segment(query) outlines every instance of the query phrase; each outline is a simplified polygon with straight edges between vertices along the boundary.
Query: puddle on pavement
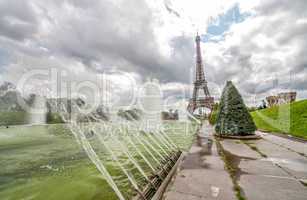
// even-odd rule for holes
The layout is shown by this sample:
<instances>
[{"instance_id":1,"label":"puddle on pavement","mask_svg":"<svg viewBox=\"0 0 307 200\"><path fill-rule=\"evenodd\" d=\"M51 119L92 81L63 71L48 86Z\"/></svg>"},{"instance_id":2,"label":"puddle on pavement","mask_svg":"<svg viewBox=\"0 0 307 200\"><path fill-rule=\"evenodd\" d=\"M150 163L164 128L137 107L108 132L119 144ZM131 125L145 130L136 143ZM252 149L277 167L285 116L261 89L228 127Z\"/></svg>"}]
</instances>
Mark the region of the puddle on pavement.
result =
<instances>
[{"instance_id":1,"label":"puddle on pavement","mask_svg":"<svg viewBox=\"0 0 307 200\"><path fill-rule=\"evenodd\" d=\"M213 142L212 140L208 140L202 147L202 151L200 153L202 165L202 167L206 169L210 169L211 164L207 162L207 158L212 155L212 148Z\"/></svg>"},{"instance_id":2,"label":"puddle on pavement","mask_svg":"<svg viewBox=\"0 0 307 200\"><path fill-rule=\"evenodd\" d=\"M224 154L228 162L233 171L233 175L236 182L237 181L239 180L241 175L245 174L249 174L241 169L239 166L241 161L253 160L257 160L254 158L240 156L233 154L230 152L224 149Z\"/></svg>"},{"instance_id":3,"label":"puddle on pavement","mask_svg":"<svg viewBox=\"0 0 307 200\"><path fill-rule=\"evenodd\" d=\"M256 160L256 158L253 158L245 156L241 156L234 154L227 150L223 148L222 144L219 142L217 142L218 146L218 147L225 157L226 167L228 167L228 170L230 173L235 182L237 182L240 178L240 176L244 174L248 174L248 172L243 171L239 166L241 162L241 161L245 161ZM222 141L222 139L219 139L219 141Z\"/></svg>"},{"instance_id":4,"label":"puddle on pavement","mask_svg":"<svg viewBox=\"0 0 307 200\"><path fill-rule=\"evenodd\" d=\"M212 144L212 140L208 140L208 141L204 143L204 138L197 137L197 146L192 146L188 154L184 160L180 168L181 170L184 169L201 169L205 168L206 169L210 168L209 162L208 164L206 161L206 156L211 155Z\"/></svg>"}]
</instances>

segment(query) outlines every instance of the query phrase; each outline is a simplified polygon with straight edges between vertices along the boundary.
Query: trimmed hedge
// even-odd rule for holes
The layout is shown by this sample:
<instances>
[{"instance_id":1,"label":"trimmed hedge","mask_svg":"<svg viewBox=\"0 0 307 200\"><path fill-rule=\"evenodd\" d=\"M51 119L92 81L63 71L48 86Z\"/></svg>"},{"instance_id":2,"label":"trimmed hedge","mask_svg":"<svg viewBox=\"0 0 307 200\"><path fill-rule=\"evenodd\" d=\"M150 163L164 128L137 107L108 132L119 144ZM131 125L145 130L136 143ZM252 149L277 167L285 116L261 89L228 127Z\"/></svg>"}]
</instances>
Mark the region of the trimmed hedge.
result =
<instances>
[{"instance_id":1,"label":"trimmed hedge","mask_svg":"<svg viewBox=\"0 0 307 200\"><path fill-rule=\"evenodd\" d=\"M236 88L231 81L228 81L222 93L220 104L217 115L217 120L215 129L218 134L225 135L239 135L241 136L254 134L256 127L250 114L240 94Z\"/></svg>"}]
</instances>

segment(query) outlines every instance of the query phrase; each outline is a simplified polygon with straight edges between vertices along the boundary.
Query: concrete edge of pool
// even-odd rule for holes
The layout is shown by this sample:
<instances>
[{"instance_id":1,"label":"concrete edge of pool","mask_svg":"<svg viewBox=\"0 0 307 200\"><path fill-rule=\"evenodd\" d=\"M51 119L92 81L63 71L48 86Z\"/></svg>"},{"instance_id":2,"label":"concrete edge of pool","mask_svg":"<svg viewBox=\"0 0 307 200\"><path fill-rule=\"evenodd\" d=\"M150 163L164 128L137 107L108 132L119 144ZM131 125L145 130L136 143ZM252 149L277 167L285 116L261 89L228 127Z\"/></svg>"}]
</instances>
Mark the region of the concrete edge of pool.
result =
<instances>
[{"instance_id":1,"label":"concrete edge of pool","mask_svg":"<svg viewBox=\"0 0 307 200\"><path fill-rule=\"evenodd\" d=\"M143 200L147 199L156 200L161 200L166 190L174 175L175 175L178 168L178 167L184 158L185 157L185 153L183 152L176 152L179 154L175 163L167 173L161 184L159 184L158 188L155 190L153 195L150 195L153 197L147 198L145 193L150 193L151 188L152 190L151 183L147 184L148 188L144 187L146 188L141 192L145 195L137 194L134 198L133 196L132 200ZM167 164L167 163L163 165L166 166ZM163 171L162 169L161 171ZM149 191L146 191L147 190Z\"/></svg>"}]
</instances>

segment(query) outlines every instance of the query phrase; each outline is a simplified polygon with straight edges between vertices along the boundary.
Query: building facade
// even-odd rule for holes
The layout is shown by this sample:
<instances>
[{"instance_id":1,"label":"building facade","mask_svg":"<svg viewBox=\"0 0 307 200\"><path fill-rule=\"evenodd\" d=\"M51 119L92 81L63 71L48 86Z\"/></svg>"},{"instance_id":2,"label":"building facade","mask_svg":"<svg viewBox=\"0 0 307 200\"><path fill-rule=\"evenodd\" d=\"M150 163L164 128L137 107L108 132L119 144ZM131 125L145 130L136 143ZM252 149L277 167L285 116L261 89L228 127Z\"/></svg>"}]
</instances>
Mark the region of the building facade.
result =
<instances>
[{"instance_id":1,"label":"building facade","mask_svg":"<svg viewBox=\"0 0 307 200\"><path fill-rule=\"evenodd\" d=\"M283 92L285 93L280 93L276 96L270 96L266 97L267 103L268 101L268 106L271 107L277 105L285 104L293 102L296 100L297 93L295 92Z\"/></svg>"}]
</instances>

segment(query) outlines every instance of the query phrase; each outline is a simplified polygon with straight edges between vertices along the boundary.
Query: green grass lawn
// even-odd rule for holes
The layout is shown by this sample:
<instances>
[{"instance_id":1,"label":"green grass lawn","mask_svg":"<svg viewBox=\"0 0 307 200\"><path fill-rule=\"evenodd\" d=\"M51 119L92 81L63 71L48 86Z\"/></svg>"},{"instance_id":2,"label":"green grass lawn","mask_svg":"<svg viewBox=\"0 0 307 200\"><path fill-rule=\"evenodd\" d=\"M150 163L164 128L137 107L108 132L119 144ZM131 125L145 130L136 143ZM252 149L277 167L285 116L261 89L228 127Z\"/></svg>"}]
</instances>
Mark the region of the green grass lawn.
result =
<instances>
[{"instance_id":1,"label":"green grass lawn","mask_svg":"<svg viewBox=\"0 0 307 200\"><path fill-rule=\"evenodd\" d=\"M292 135L298 137L307 139L307 100L298 101L293 103L277 106L270 108L252 112L251 114L258 129L265 130L265 131L283 133Z\"/></svg>"}]
</instances>

